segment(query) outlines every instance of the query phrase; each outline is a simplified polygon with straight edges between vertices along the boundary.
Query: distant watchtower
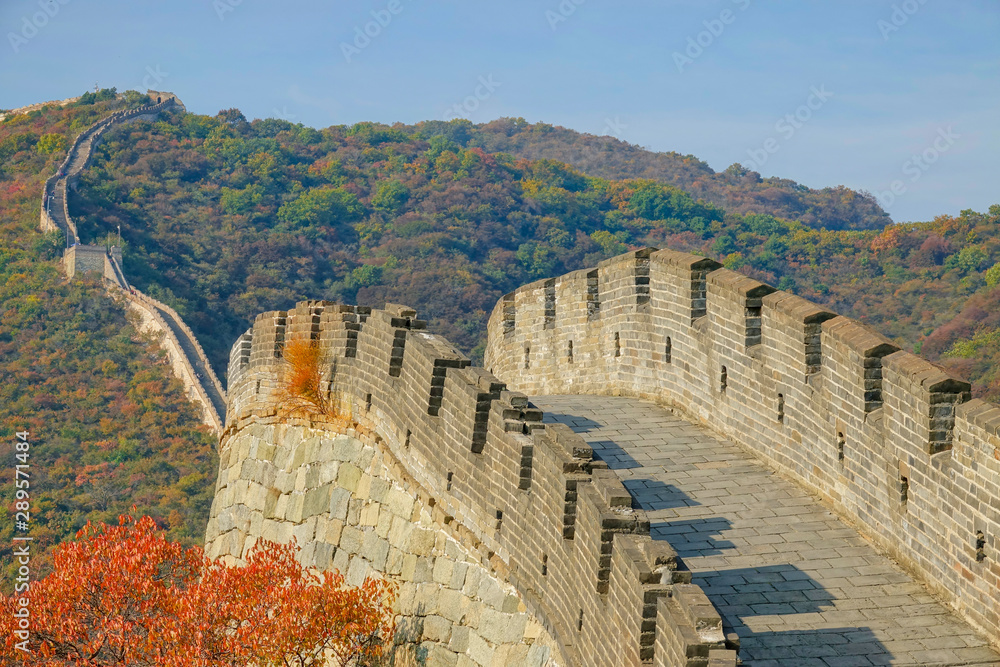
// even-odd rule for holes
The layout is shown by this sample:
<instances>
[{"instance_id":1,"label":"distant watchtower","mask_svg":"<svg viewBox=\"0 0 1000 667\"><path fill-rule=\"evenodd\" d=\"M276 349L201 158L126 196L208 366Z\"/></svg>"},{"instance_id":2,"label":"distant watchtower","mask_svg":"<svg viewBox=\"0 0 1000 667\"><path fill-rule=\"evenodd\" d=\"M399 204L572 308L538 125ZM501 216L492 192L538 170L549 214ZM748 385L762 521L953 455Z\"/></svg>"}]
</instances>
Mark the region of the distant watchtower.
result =
<instances>
[{"instance_id":1,"label":"distant watchtower","mask_svg":"<svg viewBox=\"0 0 1000 667\"><path fill-rule=\"evenodd\" d=\"M186 112L186 108L181 100L174 93L165 91L156 91L151 89L147 89L147 94L150 98L152 104L156 105L167 101L172 100L175 106L179 107Z\"/></svg>"},{"instance_id":2,"label":"distant watchtower","mask_svg":"<svg viewBox=\"0 0 1000 667\"><path fill-rule=\"evenodd\" d=\"M108 251L104 246L86 245L75 245L66 249L64 256L64 269L68 278L72 279L76 274L95 273L116 283L121 283L113 263L120 267L122 262L121 247L114 246Z\"/></svg>"}]
</instances>

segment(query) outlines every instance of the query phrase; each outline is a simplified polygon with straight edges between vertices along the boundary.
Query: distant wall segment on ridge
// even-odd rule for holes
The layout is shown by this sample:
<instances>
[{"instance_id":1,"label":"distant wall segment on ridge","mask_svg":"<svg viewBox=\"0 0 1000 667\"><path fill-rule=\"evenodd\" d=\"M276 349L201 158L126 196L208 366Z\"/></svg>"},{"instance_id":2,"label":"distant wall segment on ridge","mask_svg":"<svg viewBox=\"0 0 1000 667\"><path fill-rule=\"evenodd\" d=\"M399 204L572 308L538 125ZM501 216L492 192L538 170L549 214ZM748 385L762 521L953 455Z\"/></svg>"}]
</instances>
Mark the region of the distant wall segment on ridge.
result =
<instances>
[{"instance_id":1,"label":"distant wall segment on ridge","mask_svg":"<svg viewBox=\"0 0 1000 667\"><path fill-rule=\"evenodd\" d=\"M607 260L597 267L530 284L503 297L492 313L484 365L505 383L530 395L569 393L637 396L670 405L742 445L823 496L867 534L950 601L964 617L1000 643L1000 407L970 397L970 386L863 326L795 296L723 268L711 259L665 250L646 249Z\"/></svg>"},{"instance_id":2,"label":"distant wall segment on ridge","mask_svg":"<svg viewBox=\"0 0 1000 667\"><path fill-rule=\"evenodd\" d=\"M214 374L208 379L199 377L181 343L160 312L169 307L137 290L131 291L122 289L120 293L125 299L128 310L136 314L138 321L136 325L141 333L150 333L160 336L159 344L166 353L174 375L183 383L188 398L202 407L202 421L218 434L222 432L223 418L215 408L204 386L210 382L219 383ZM191 340L195 340L192 333Z\"/></svg>"},{"instance_id":3,"label":"distant wall segment on ridge","mask_svg":"<svg viewBox=\"0 0 1000 667\"><path fill-rule=\"evenodd\" d=\"M409 587L415 574L392 565L412 557L436 572L438 553L411 554L409 543L392 530L394 519L383 511L370 489L401 489L418 500L417 515L432 517L442 539L454 540L496 579L514 588L521 603L558 646L557 664L605 666L638 664L642 659L653 665L736 665L736 652L728 648L721 619L667 542L649 538L649 521L605 462L593 460L591 447L565 426L542 423L542 415L523 394L512 392L488 372L473 366L442 337L427 332L413 310L389 304L382 310L305 301L292 310L266 313L232 347L226 427L220 445L220 475L207 536L214 554L244 557L249 544L263 536L303 535L314 543L320 540L316 521L343 520L304 556L317 567L336 567L352 572L375 570ZM322 393L336 403L343 421L306 420L278 412L285 343L296 339L313 341L324 357ZM466 653L477 664L490 664L474 648L484 629L474 612L453 621L470 638ZM373 453L352 462L335 445L347 433ZM344 497L348 490L346 519L321 493ZM291 484L283 469L316 460L295 473L302 481ZM312 438L310 446L297 455L301 438ZM401 612L419 616L419 610L404 606Z\"/></svg>"},{"instance_id":4,"label":"distant wall segment on ridge","mask_svg":"<svg viewBox=\"0 0 1000 667\"><path fill-rule=\"evenodd\" d=\"M55 174L47 179L43 187L43 194L40 213L40 227L43 232L69 229L71 243L79 243L78 231L69 214L67 189L75 186L79 174L89 163L92 158L93 149L99 142L104 132L118 124L134 121L139 118L153 118L161 111L176 104L183 108L183 104L171 93L160 93L163 101L134 109L117 111L95 123L77 136ZM50 202L57 202L58 209L52 214Z\"/></svg>"},{"instance_id":5,"label":"distant wall segment on ridge","mask_svg":"<svg viewBox=\"0 0 1000 667\"><path fill-rule=\"evenodd\" d=\"M196 337L174 310L130 287L122 269L121 248L113 247L109 250L100 245L80 245L79 232L69 213L68 190L91 161L94 149L106 131L117 125L141 118L155 118L160 111L175 105L183 109L183 105L173 93L149 91L154 103L133 109L118 111L102 119L77 136L56 172L44 184L39 226L43 232L64 231L68 246L64 253L63 266L68 278L73 279L78 274L100 274L113 295L118 287L129 302L129 309L139 315L141 331L161 333L161 342L170 359L175 376L183 382L189 397L202 405L204 422L219 434L222 429L222 416L219 408L225 400L225 393ZM175 322L182 338L186 339L193 356L204 369L205 378L196 370L181 341L166 320L165 316ZM218 397L213 402L209 392Z\"/></svg>"}]
</instances>

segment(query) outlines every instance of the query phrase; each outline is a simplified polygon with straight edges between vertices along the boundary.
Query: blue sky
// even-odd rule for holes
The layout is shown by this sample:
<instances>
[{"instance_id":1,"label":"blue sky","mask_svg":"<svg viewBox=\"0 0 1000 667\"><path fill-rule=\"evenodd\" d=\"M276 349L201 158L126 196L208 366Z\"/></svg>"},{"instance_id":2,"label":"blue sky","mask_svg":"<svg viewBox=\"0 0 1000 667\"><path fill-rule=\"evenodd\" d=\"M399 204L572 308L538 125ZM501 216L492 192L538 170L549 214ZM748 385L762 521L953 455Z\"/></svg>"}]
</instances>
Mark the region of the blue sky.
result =
<instances>
[{"instance_id":1,"label":"blue sky","mask_svg":"<svg viewBox=\"0 0 1000 667\"><path fill-rule=\"evenodd\" d=\"M353 2L234 0L4 0L0 5L0 109L69 97L95 85L174 91L192 112L213 114L222 108L239 107L249 118L277 116L317 127L368 120L412 122L461 115L479 123L503 116L519 116L597 134L610 134L650 149L694 154L719 171L735 162L812 187L843 185L876 193L896 221L923 220L969 208L982 211L1000 201L1000 7L998 0L618 0L506 0L502 3L471 0L361 0Z\"/></svg>"}]
</instances>

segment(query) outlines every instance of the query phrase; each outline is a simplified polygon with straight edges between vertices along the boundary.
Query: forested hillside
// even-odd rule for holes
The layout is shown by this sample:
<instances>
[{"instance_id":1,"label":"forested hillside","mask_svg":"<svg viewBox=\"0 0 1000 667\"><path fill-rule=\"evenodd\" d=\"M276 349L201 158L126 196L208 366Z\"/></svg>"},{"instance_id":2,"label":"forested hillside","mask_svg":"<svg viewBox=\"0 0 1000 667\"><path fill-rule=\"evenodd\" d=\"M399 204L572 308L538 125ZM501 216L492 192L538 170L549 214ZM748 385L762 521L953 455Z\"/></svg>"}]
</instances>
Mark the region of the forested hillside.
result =
<instances>
[{"instance_id":1,"label":"forested hillside","mask_svg":"<svg viewBox=\"0 0 1000 667\"><path fill-rule=\"evenodd\" d=\"M528 160L467 145L483 138L499 122L471 129L466 121L391 127L369 123L316 130L274 119L248 122L236 109L212 117L177 113L117 130L105 141L72 206L88 220L82 227L98 239L120 224L128 241L125 268L141 288L175 306L198 332L218 369L224 372L229 346L260 311L286 307L305 297L378 305L390 301L414 305L436 330L476 357L483 345L487 315L501 295L529 281L588 266L631 247L652 245L696 252L721 259L727 265L871 324L906 347L927 354L977 381L977 392L997 396L995 364L999 323L983 317L994 296L1000 253L1000 207L880 230L827 230L765 213L736 213L694 198L680 189L647 179L610 180L588 175L552 159ZM554 132L536 127L513 134Z\"/></svg>"},{"instance_id":2,"label":"forested hillside","mask_svg":"<svg viewBox=\"0 0 1000 667\"><path fill-rule=\"evenodd\" d=\"M816 229L880 229L892 221L873 196L840 186L814 190L789 180L775 177L764 178L736 163L718 174L697 157L673 152L654 152L608 136L596 136L542 123L530 124L523 119L503 118L483 125L474 125L464 119L450 122L430 121L418 124L411 129L426 135L441 134L465 147L480 147L489 152L505 152L530 159L554 159L567 163L589 175L609 179L645 178L674 186L736 214L764 213L787 219L794 219Z\"/></svg>"},{"instance_id":3,"label":"forested hillside","mask_svg":"<svg viewBox=\"0 0 1000 667\"><path fill-rule=\"evenodd\" d=\"M590 178L552 160L529 161L460 146L443 137L410 136L397 129L367 124L316 130L274 120L247 123L237 111L214 117L173 114L154 124L137 123L109 134L81 182L81 194L70 203L95 239L120 225L131 246L125 250L125 271L144 291L173 305L206 340L206 350L222 369L232 342L258 313L307 297L380 304L387 300L412 304L455 343L469 351L481 345L488 311L502 294L526 282L590 264L624 251L627 244L666 242L673 233L709 235L723 224L723 210L697 202L680 190L649 181L613 182Z\"/></svg>"},{"instance_id":4,"label":"forested hillside","mask_svg":"<svg viewBox=\"0 0 1000 667\"><path fill-rule=\"evenodd\" d=\"M45 575L50 547L70 537L89 520L114 523L135 504L137 513L152 515L176 539L191 545L202 543L217 467L213 434L205 427L157 352L127 322L123 311L96 281L67 284L58 266L64 243L61 233L43 235L38 232L38 211L43 182L59 165L72 138L120 101L94 102L92 93L82 104L13 117L0 124L0 456L7 466L7 481L13 477L15 431L30 431L30 531L33 541L32 577ZM14 504L13 486L5 483L3 492L8 519L0 526L0 579L7 582L17 566L11 555Z\"/></svg>"}]
</instances>

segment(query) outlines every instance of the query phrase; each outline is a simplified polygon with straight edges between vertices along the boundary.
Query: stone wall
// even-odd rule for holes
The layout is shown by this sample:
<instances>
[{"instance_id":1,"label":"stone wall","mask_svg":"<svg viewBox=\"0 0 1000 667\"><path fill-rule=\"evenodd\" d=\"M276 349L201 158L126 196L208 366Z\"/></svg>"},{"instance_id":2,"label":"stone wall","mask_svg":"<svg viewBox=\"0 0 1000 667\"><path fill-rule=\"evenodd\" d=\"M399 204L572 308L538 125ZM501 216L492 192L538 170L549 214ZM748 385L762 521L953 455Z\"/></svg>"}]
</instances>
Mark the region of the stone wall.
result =
<instances>
[{"instance_id":1,"label":"stone wall","mask_svg":"<svg viewBox=\"0 0 1000 667\"><path fill-rule=\"evenodd\" d=\"M139 333L150 334L158 339L158 343L167 356L173 375L181 381L188 398L193 402L201 406L203 423L217 433L221 433L223 425L223 416L217 413L203 385L214 380L199 378L182 346L180 341L160 313L158 306L164 305L139 291L116 290L112 292L123 300L127 311L135 318L134 324Z\"/></svg>"},{"instance_id":2,"label":"stone wall","mask_svg":"<svg viewBox=\"0 0 1000 667\"><path fill-rule=\"evenodd\" d=\"M68 278L72 279L78 273L96 273L104 278L107 251L103 246L76 245L66 249L64 256L64 269Z\"/></svg>"},{"instance_id":3,"label":"stone wall","mask_svg":"<svg viewBox=\"0 0 1000 667\"><path fill-rule=\"evenodd\" d=\"M74 187L80 173L89 163L92 158L93 151L105 132L116 125L133 121L140 118L155 118L159 112L173 105L183 106L178 98L170 93L162 102L128 110L117 111L102 119L83 131L75 138L57 172L46 181L43 187L40 216L40 229L45 232L61 229L68 234L69 243L80 243L78 231L69 214L68 205L68 189ZM49 199L56 205L55 210L51 210Z\"/></svg>"},{"instance_id":4,"label":"stone wall","mask_svg":"<svg viewBox=\"0 0 1000 667\"><path fill-rule=\"evenodd\" d=\"M302 556L318 567L344 567L355 580L370 569L402 582L406 595L399 606L406 625L423 630L413 641L430 642L445 664L536 664L545 645L557 648L548 658L557 664L607 667L617 665L736 665L735 637L725 638L720 618L667 542L650 540L646 513L632 507L631 496L605 463L593 460L591 447L564 425L546 425L523 393L511 392L487 371L474 367L443 338L427 332L414 311L392 304L381 310L304 301L291 311L264 313L232 348L226 427L220 443L220 478L206 539L213 554L243 555L253 538L299 536L313 547ZM324 355L323 394L337 407L338 421L303 421L278 411L284 343L297 338L313 341ZM423 619L409 599L410 584L407 558L452 601ZM494 605L465 591L467 573L459 596L459 564L481 567L483 576L518 598ZM402 532L431 528L437 552L410 554L405 536L392 536L394 524ZM395 511L401 492L417 500L405 524L406 509ZM444 613L456 600L474 611L455 619ZM490 640L487 616L507 630ZM440 638L467 635L469 646ZM427 623L430 616L443 616L448 622ZM442 548L447 558L434 575Z\"/></svg>"},{"instance_id":5,"label":"stone wall","mask_svg":"<svg viewBox=\"0 0 1000 667\"><path fill-rule=\"evenodd\" d=\"M664 250L647 249L606 260L596 268L530 284L502 298L491 315L485 365L502 380L529 394L573 393L636 396L669 405L736 442L829 501L833 507L942 596L974 626L1000 644L1000 563L997 559L997 536L1000 531L1000 407L970 398L970 386L865 327L800 298L723 268L710 259Z\"/></svg>"},{"instance_id":6,"label":"stone wall","mask_svg":"<svg viewBox=\"0 0 1000 667\"><path fill-rule=\"evenodd\" d=\"M360 585L368 575L393 577L399 584L397 609L402 618L398 634L409 662L396 655L396 664L459 665L553 665L554 643L542 626L529 613L515 590L482 564L478 552L461 544L429 499L384 446L350 429L339 435L329 429L283 423L257 423L246 425L224 447L215 502L206 538L207 555L242 560L259 538L285 543L293 538L302 549L300 560L308 567L340 569L349 585Z\"/></svg>"}]
</instances>

